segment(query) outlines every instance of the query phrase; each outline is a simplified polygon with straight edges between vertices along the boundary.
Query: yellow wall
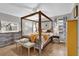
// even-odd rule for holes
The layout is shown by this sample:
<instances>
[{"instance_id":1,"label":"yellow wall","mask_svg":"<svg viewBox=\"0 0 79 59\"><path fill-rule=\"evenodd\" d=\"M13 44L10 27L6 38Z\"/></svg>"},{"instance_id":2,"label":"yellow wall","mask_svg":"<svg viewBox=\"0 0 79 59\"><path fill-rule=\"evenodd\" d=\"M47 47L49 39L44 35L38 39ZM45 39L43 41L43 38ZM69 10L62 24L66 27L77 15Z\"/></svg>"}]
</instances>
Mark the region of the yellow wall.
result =
<instances>
[{"instance_id":1,"label":"yellow wall","mask_svg":"<svg viewBox=\"0 0 79 59\"><path fill-rule=\"evenodd\" d=\"M77 40L78 42L77 37L77 31L78 33L77 28L77 20L68 20L67 23L67 55L70 56L76 56L77 54Z\"/></svg>"}]
</instances>

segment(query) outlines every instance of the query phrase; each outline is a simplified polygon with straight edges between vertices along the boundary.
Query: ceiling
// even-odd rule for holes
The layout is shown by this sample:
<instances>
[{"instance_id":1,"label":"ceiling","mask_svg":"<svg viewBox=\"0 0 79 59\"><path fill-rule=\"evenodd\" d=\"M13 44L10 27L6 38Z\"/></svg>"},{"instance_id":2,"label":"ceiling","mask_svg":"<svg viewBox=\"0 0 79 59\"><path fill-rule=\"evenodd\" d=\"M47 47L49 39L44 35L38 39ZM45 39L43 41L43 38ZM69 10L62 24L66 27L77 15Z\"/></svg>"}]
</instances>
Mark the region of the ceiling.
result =
<instances>
[{"instance_id":1,"label":"ceiling","mask_svg":"<svg viewBox=\"0 0 79 59\"><path fill-rule=\"evenodd\" d=\"M15 16L20 17L24 16L29 14L40 10L45 14L50 17L61 15L67 14L71 12L74 6L74 4L72 3L0 3L0 12L3 13Z\"/></svg>"}]
</instances>

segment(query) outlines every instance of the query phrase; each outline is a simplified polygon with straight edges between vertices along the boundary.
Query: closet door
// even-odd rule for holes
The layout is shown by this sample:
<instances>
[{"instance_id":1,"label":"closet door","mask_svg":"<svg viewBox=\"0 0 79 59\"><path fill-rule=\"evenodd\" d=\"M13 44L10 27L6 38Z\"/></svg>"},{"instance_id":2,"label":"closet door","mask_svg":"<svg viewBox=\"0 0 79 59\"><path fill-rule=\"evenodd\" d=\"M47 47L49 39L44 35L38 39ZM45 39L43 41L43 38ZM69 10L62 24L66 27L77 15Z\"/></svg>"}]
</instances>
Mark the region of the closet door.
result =
<instances>
[{"instance_id":1,"label":"closet door","mask_svg":"<svg viewBox=\"0 0 79 59\"><path fill-rule=\"evenodd\" d=\"M77 44L78 46L77 42L78 41L77 34L78 36L77 32L78 34L77 27L77 20L68 20L67 23L67 55L70 56L76 56L77 54Z\"/></svg>"}]
</instances>

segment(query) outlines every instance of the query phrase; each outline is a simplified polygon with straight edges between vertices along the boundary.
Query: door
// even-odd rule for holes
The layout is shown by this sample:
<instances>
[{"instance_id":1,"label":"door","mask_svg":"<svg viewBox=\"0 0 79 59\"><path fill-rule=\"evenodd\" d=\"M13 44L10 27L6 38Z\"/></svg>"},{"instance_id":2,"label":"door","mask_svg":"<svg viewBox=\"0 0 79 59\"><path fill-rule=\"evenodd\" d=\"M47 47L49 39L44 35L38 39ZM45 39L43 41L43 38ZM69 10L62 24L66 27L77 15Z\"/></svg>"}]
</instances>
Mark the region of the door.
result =
<instances>
[{"instance_id":1,"label":"door","mask_svg":"<svg viewBox=\"0 0 79 59\"><path fill-rule=\"evenodd\" d=\"M78 34L77 27L77 20L68 20L67 23L67 55L70 56L77 56L77 40L78 42L77 35L78 35L77 32Z\"/></svg>"}]
</instances>

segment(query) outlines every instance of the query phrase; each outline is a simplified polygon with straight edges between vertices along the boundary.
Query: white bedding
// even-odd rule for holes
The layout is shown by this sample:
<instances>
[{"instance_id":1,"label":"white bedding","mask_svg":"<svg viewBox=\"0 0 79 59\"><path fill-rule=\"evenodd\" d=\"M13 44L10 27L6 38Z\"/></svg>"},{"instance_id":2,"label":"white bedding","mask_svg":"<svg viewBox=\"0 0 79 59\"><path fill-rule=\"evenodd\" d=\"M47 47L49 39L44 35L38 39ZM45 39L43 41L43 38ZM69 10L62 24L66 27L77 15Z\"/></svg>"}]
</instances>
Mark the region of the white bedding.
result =
<instances>
[{"instance_id":1,"label":"white bedding","mask_svg":"<svg viewBox=\"0 0 79 59\"><path fill-rule=\"evenodd\" d=\"M44 46L49 40L50 39L47 40L46 41L42 35L41 38L41 48L42 50ZM54 35L52 34L54 33L42 33L43 36L44 34L49 36L47 37L49 38ZM39 49L39 48L36 44L36 48Z\"/></svg>"}]
</instances>

